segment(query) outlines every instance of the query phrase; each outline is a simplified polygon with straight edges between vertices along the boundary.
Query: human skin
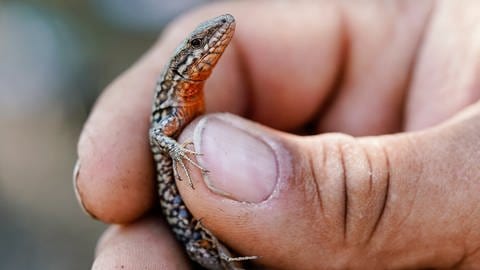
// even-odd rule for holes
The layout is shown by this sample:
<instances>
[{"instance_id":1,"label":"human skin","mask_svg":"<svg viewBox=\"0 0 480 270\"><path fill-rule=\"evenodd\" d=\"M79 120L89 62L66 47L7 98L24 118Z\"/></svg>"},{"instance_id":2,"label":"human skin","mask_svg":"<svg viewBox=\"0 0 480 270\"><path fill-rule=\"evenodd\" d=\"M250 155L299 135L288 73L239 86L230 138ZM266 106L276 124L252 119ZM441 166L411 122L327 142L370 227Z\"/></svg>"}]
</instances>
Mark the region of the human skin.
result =
<instances>
[{"instance_id":1,"label":"human skin","mask_svg":"<svg viewBox=\"0 0 480 270\"><path fill-rule=\"evenodd\" d=\"M296 2L240 1L219 3L196 10L179 18L170 25L150 51L103 92L86 123L78 144L79 165L76 174L75 187L81 204L90 215L104 222L124 225L112 225L101 238L97 247L93 269L189 269L187 259L158 213L150 211L157 204L153 165L148 142L149 117L154 83L168 57L180 40L201 21L228 12L236 16L237 26L235 37L206 84L205 91L208 113L227 111L234 114L208 114L188 126L180 137L181 141L193 138L196 147L203 155L197 160L211 172L205 180L192 166L193 191L186 182L177 182L185 202L193 214L223 242L240 254L262 256L255 263L267 269L351 269L480 268L480 105L477 101L480 91L480 1L342 1Z\"/></svg>"}]
</instances>

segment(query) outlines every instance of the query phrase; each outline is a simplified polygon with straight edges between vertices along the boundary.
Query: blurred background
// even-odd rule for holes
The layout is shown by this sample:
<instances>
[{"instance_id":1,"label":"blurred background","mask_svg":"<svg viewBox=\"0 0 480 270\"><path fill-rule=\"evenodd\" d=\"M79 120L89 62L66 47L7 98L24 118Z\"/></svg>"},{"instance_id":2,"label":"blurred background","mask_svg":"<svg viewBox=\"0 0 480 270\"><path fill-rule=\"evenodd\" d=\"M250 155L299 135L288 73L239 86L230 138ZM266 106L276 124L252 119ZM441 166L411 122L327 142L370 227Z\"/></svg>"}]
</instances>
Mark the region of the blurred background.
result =
<instances>
[{"instance_id":1,"label":"blurred background","mask_svg":"<svg viewBox=\"0 0 480 270\"><path fill-rule=\"evenodd\" d=\"M96 98L104 87L121 72L127 68L150 47L165 25L178 14L211 1L203 0L140 0L134 1L118 0L63 1L59 0L27 1L10 1L0 0L0 269L90 269L96 240L106 226L87 217L80 209L76 201L72 187L72 168L76 158L76 142L83 123Z\"/></svg>"}]
</instances>

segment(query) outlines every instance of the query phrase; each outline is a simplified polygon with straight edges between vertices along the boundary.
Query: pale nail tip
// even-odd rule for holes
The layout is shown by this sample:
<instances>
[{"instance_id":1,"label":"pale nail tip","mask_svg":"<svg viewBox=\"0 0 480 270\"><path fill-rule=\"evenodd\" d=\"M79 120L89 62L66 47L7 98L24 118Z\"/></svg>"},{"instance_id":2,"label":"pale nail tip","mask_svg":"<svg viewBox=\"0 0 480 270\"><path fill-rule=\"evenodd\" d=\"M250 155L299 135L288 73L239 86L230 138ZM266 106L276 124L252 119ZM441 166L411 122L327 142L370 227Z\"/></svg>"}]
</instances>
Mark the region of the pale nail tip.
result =
<instances>
[{"instance_id":1,"label":"pale nail tip","mask_svg":"<svg viewBox=\"0 0 480 270\"><path fill-rule=\"evenodd\" d=\"M88 211L84 204L78 188L77 182L80 171L81 165L81 163L79 159L76 160L73 171L73 187L75 195L79 203L80 207L84 213L94 219L98 219L97 217Z\"/></svg>"},{"instance_id":2,"label":"pale nail tip","mask_svg":"<svg viewBox=\"0 0 480 270\"><path fill-rule=\"evenodd\" d=\"M76 160L73 171L73 178L72 176L74 191L78 201L81 202L80 194L79 194L77 185L77 181L79 173L80 167L80 162L77 158L77 162Z\"/></svg>"}]
</instances>

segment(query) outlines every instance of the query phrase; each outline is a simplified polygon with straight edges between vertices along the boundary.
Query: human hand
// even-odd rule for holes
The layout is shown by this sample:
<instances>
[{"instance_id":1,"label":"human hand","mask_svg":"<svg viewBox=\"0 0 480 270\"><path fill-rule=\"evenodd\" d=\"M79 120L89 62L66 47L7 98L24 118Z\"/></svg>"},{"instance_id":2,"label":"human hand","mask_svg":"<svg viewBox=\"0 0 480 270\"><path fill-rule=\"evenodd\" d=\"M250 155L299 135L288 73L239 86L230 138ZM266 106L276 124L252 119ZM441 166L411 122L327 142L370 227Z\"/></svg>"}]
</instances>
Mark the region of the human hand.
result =
<instances>
[{"instance_id":1,"label":"human hand","mask_svg":"<svg viewBox=\"0 0 480 270\"><path fill-rule=\"evenodd\" d=\"M315 3L253 2L220 3L197 11L173 23L155 47L133 67L108 87L96 105L82 133L78 148L80 165L76 182L77 192L85 209L103 222L129 224L110 228L99 243L93 269L110 269L121 264L126 268L172 269L189 267L186 258L159 216L139 219L156 205L154 175L147 135L153 87L157 76L176 44L200 21L228 11L237 18L236 36L206 84L207 111L228 111L248 118L264 126L226 114L209 114L187 127L180 139L194 138L195 146L203 155L197 160L211 171L207 179L210 190L199 173L192 173L195 191L181 181L178 186L187 205L193 214L223 242L240 254L261 256L257 263L269 268L292 269L480 268L480 195L480 167L476 164L480 157L480 105L475 103L480 92L478 85L480 43L479 4L472 2L461 6L454 2L354 2L324 1ZM301 137L284 132L303 134L310 132L343 132Z\"/></svg>"}]
</instances>

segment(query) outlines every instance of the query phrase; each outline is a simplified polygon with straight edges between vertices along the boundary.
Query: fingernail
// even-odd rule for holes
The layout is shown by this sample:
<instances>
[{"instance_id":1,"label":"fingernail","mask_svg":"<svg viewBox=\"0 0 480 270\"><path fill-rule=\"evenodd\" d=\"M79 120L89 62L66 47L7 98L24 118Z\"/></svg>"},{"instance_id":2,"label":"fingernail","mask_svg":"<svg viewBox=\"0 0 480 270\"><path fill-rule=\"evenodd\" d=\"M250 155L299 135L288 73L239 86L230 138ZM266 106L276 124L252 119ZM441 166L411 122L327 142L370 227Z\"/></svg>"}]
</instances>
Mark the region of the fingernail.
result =
<instances>
[{"instance_id":1,"label":"fingernail","mask_svg":"<svg viewBox=\"0 0 480 270\"><path fill-rule=\"evenodd\" d=\"M81 205L81 197L78 191L77 180L79 173L80 166L80 162L77 158L77 160L75 163L73 171L73 184L75 195L77 199L80 203Z\"/></svg>"},{"instance_id":2,"label":"fingernail","mask_svg":"<svg viewBox=\"0 0 480 270\"><path fill-rule=\"evenodd\" d=\"M278 162L273 148L265 141L253 132L249 131L247 126L233 124L234 121L228 121L229 117L225 117L209 116L202 119L195 129L194 138L195 144L198 148L199 152L203 154L199 159L201 163L209 172L204 179L208 187L214 192L238 201L245 202L258 203L267 199L272 193L277 183L278 173Z\"/></svg>"},{"instance_id":3,"label":"fingernail","mask_svg":"<svg viewBox=\"0 0 480 270\"><path fill-rule=\"evenodd\" d=\"M78 189L78 184L77 182L80 170L81 165L80 164L80 160L77 159L77 160L75 163L73 171L73 186L75 194L76 197L79 203L81 208L86 214L95 219L97 219L94 215L89 212L83 203L81 194L80 193Z\"/></svg>"}]
</instances>

